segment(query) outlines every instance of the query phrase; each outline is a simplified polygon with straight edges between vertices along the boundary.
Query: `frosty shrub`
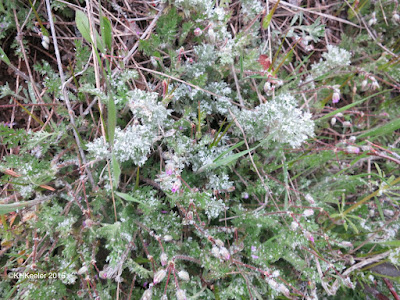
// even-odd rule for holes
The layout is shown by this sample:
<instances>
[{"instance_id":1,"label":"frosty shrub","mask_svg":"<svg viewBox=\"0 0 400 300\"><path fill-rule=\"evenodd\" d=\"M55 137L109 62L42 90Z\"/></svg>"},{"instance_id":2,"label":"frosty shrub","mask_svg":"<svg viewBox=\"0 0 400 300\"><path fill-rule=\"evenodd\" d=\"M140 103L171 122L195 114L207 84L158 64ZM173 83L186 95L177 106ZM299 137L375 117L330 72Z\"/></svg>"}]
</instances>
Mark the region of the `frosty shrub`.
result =
<instances>
[{"instance_id":1,"label":"frosty shrub","mask_svg":"<svg viewBox=\"0 0 400 300\"><path fill-rule=\"evenodd\" d=\"M0 299L311 299L365 299L366 294L382 298L390 294L397 298L399 270L399 130L400 126L398 46L399 19L397 1L340 1L316 8L303 1L233 1L189 0L151 1L45 1L1 2L0 135L1 153L0 248Z\"/></svg>"}]
</instances>

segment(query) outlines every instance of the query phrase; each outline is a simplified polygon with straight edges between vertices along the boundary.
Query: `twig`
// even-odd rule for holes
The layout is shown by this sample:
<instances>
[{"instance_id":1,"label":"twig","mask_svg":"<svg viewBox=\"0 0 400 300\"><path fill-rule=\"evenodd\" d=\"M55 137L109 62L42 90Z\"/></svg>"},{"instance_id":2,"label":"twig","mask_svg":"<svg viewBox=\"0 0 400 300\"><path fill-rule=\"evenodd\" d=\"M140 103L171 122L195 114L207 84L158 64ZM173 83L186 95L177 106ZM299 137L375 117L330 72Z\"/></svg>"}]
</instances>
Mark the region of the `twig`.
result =
<instances>
[{"instance_id":1,"label":"twig","mask_svg":"<svg viewBox=\"0 0 400 300\"><path fill-rule=\"evenodd\" d=\"M134 45L128 53L124 58L122 62L125 66L127 63L135 53L139 45L140 41L146 39L147 36L150 35L158 20L161 16L163 12L166 5L167 4L162 4L160 9L158 13L147 28L140 38ZM118 70L118 68L116 68L113 73L112 76L113 77L117 74Z\"/></svg>"},{"instance_id":2,"label":"twig","mask_svg":"<svg viewBox=\"0 0 400 300\"><path fill-rule=\"evenodd\" d=\"M290 7L309 13L314 14L330 19L343 23L359 28L363 28L362 27L344 19L343 19L330 15L314 11L312 9L308 8L303 8L299 6L294 5L284 1L280 1L280 4ZM275 3L279 0L271 0L271 2Z\"/></svg>"},{"instance_id":3,"label":"twig","mask_svg":"<svg viewBox=\"0 0 400 300\"><path fill-rule=\"evenodd\" d=\"M343 276L347 276L348 275L355 270L361 269L361 268L365 266L376 262L381 260L386 257L389 256L392 251L390 250L383 253L379 254L375 256L364 260L359 263L356 264L349 268L344 272L342 274ZM339 287L339 281L337 278L333 284L332 285L331 290L335 295Z\"/></svg>"},{"instance_id":4,"label":"twig","mask_svg":"<svg viewBox=\"0 0 400 300\"><path fill-rule=\"evenodd\" d=\"M231 64L231 71L232 71L235 83L237 92L237 95L240 103L244 108L244 102L240 92L240 87L236 73L235 69L234 68L233 64Z\"/></svg>"},{"instance_id":5,"label":"twig","mask_svg":"<svg viewBox=\"0 0 400 300\"><path fill-rule=\"evenodd\" d=\"M143 70L152 73L162 76L164 76L173 80L180 82L189 86L197 89L215 97L219 97L218 98L223 97L221 96L212 92L202 88L189 82L187 82L176 77L168 75L164 73L138 66L137 68L141 70ZM237 103L230 99L229 99L231 103L237 106L242 107L243 107L241 104Z\"/></svg>"},{"instance_id":6,"label":"twig","mask_svg":"<svg viewBox=\"0 0 400 300\"><path fill-rule=\"evenodd\" d=\"M13 9L17 31L17 38L16 38L20 46L28 73L29 77L29 81L31 84L34 91L35 96L38 98L38 101L44 103L42 99L36 83L34 80L29 63L29 62L28 58L26 54L25 47L22 40L22 34L21 29L19 25L16 9ZM44 107L44 109L48 115L50 114L46 107ZM31 118L31 115L28 117Z\"/></svg>"},{"instance_id":7,"label":"twig","mask_svg":"<svg viewBox=\"0 0 400 300\"><path fill-rule=\"evenodd\" d=\"M249 153L249 155L250 159L255 170L258 176L261 181L266 193L266 198L264 203L265 205L267 201L267 197L269 193L269 189L268 188L265 184L264 179L259 172L257 166L256 166L252 156L251 151ZM246 135L243 129L237 120L235 115L234 115L230 109L229 108L229 112L233 119L235 123L241 131L243 135L244 140L247 150L251 150L250 149L249 144L248 146ZM278 210L279 211L280 210L279 207L273 199L273 201L275 206Z\"/></svg>"},{"instance_id":8,"label":"twig","mask_svg":"<svg viewBox=\"0 0 400 300\"><path fill-rule=\"evenodd\" d=\"M389 279L388 279L384 277L383 279L389 290L393 296L395 300L400 300L400 298Z\"/></svg>"},{"instance_id":9,"label":"twig","mask_svg":"<svg viewBox=\"0 0 400 300\"><path fill-rule=\"evenodd\" d=\"M59 72L62 85L62 92L65 102L67 106L70 121L73 126L73 131L77 146L82 159L83 164L85 165L85 169L89 180L91 184L93 189L97 186L95 185L93 177L88 167L86 167L87 160L80 141L79 135L76 128L74 114L69 98L69 96L65 88L65 79L63 71L63 67L61 62L61 58L58 46L54 24L54 23L51 11L50 1L46 0L46 4L48 15L53 41Z\"/></svg>"}]
</instances>

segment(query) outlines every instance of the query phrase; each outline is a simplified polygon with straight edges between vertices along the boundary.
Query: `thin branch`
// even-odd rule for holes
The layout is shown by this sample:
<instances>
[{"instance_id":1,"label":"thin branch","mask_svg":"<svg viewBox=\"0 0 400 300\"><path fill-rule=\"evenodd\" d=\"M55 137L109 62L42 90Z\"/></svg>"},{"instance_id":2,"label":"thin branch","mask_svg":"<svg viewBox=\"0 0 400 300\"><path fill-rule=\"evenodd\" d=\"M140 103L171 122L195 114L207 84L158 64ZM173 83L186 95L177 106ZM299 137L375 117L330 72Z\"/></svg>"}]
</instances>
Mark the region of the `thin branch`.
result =
<instances>
[{"instance_id":1,"label":"thin branch","mask_svg":"<svg viewBox=\"0 0 400 300\"><path fill-rule=\"evenodd\" d=\"M67 106L70 121L73 126L73 131L76 143L84 165L85 165L85 169L89 180L91 184L93 189L96 187L92 174L88 167L86 166L87 162L85 154L81 145L79 135L77 131L74 114L69 97L68 93L65 88L65 77L63 72L63 68L61 60L61 56L59 51L54 23L51 11L50 1L46 0L46 5L53 41L60 77L62 85L62 92L64 100Z\"/></svg>"}]
</instances>

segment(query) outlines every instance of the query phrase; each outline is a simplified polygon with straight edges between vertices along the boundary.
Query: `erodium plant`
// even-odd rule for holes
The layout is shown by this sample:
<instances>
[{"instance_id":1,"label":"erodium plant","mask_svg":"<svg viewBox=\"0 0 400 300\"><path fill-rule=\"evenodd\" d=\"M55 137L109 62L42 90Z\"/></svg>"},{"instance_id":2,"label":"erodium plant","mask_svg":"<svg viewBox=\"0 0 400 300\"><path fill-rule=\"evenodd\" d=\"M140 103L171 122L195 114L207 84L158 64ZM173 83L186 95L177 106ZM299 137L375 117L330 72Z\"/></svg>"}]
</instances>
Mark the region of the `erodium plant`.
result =
<instances>
[{"instance_id":1,"label":"erodium plant","mask_svg":"<svg viewBox=\"0 0 400 300\"><path fill-rule=\"evenodd\" d=\"M138 1L129 6L130 1L88 1L81 7L66 2L48 1L0 3L1 63L19 77L1 78L0 96L11 115L0 124L2 197L1 202L0 299L316 299L328 296L360 300L367 293L388 293L398 287L399 245L398 201L399 163L399 78L397 37L388 32L390 26L399 29L397 1L351 1L323 7L317 14L298 1L218 1L204 0ZM343 26L343 35L335 34L338 25ZM382 273L382 262L392 273Z\"/></svg>"}]
</instances>

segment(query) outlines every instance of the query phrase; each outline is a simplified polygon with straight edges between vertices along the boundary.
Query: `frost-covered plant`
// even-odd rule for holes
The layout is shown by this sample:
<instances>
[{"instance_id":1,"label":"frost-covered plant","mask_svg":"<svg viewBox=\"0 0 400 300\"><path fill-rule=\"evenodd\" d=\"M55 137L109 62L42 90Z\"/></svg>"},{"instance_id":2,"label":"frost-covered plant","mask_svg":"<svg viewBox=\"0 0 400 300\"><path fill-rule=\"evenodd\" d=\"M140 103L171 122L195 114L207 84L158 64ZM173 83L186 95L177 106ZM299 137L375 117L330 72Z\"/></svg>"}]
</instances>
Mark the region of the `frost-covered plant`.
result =
<instances>
[{"instance_id":1,"label":"frost-covered plant","mask_svg":"<svg viewBox=\"0 0 400 300\"><path fill-rule=\"evenodd\" d=\"M136 165L142 166L147 161L147 155L150 153L152 144L158 139L151 127L137 124L129 126L123 130L119 128L116 128L113 149L116 157L119 162L131 161ZM110 149L107 142L106 144L103 138L98 138L94 141L87 144L88 150L90 152L98 159L107 159L111 157Z\"/></svg>"},{"instance_id":2,"label":"frost-covered plant","mask_svg":"<svg viewBox=\"0 0 400 300\"><path fill-rule=\"evenodd\" d=\"M238 111L237 115L237 119L247 134L256 140L260 140L267 137L282 144L287 143L292 147L299 147L308 137L312 137L314 134L314 124L311 118L312 117L310 113L305 113L298 108L296 99L289 94L283 94L278 96L274 99L258 106L253 111L247 110Z\"/></svg>"},{"instance_id":3,"label":"frost-covered plant","mask_svg":"<svg viewBox=\"0 0 400 300\"><path fill-rule=\"evenodd\" d=\"M0 298L37 299L79 297L83 299L226 299L316 298L335 294L360 297L364 292L354 286L376 286L377 276L369 270L384 260L399 265L398 194L397 116L400 109L396 101L385 101L396 95L396 60L392 54L379 52L384 47L396 52L392 39L383 38L383 45L371 45L373 39L365 34L348 37L357 18L342 24L345 30L340 45L328 44L325 51L311 51L339 38L325 28L325 19L308 13L304 7L297 9L298 0L268 6L259 0L227 1L174 0L166 2L136 2L134 9L123 7L127 2L100 3L106 8L87 18L84 8L75 14L77 26L56 32L74 32L77 27L83 37L72 44L69 39L57 39L66 81L64 85L52 60L39 61L31 70L33 76L19 73L27 82L4 84L0 96L16 103L11 105L13 119L0 124L2 199L0 205L2 274L10 273L0 283ZM379 5L364 3L369 9L367 24L379 32L374 38L379 39L387 28ZM11 278L11 271L49 274L56 270L58 277L45 280ZM31 16L51 24L39 4L33 3ZM65 9L56 19L68 16L67 3L53 3L52 13ZM0 23L16 21L12 4L5 4L7 14ZM371 65L360 62L366 57L378 58ZM350 0L355 12L365 12ZM56 27L69 26L70 22L57 22ZM395 26L395 14L391 12L390 25ZM26 37L42 39L22 34L23 43L28 44ZM123 22L114 22L116 16L124 16ZM7 31L18 27L5 23ZM40 85L31 81L41 77ZM327 9L342 9L333 5Z\"/></svg>"},{"instance_id":4,"label":"frost-covered plant","mask_svg":"<svg viewBox=\"0 0 400 300\"><path fill-rule=\"evenodd\" d=\"M333 45L327 45L327 52L323 53L322 56L321 61L312 65L312 71L315 75L313 76L317 77L322 75L326 73L326 72L335 68L344 68L350 65L351 52Z\"/></svg>"}]
</instances>

